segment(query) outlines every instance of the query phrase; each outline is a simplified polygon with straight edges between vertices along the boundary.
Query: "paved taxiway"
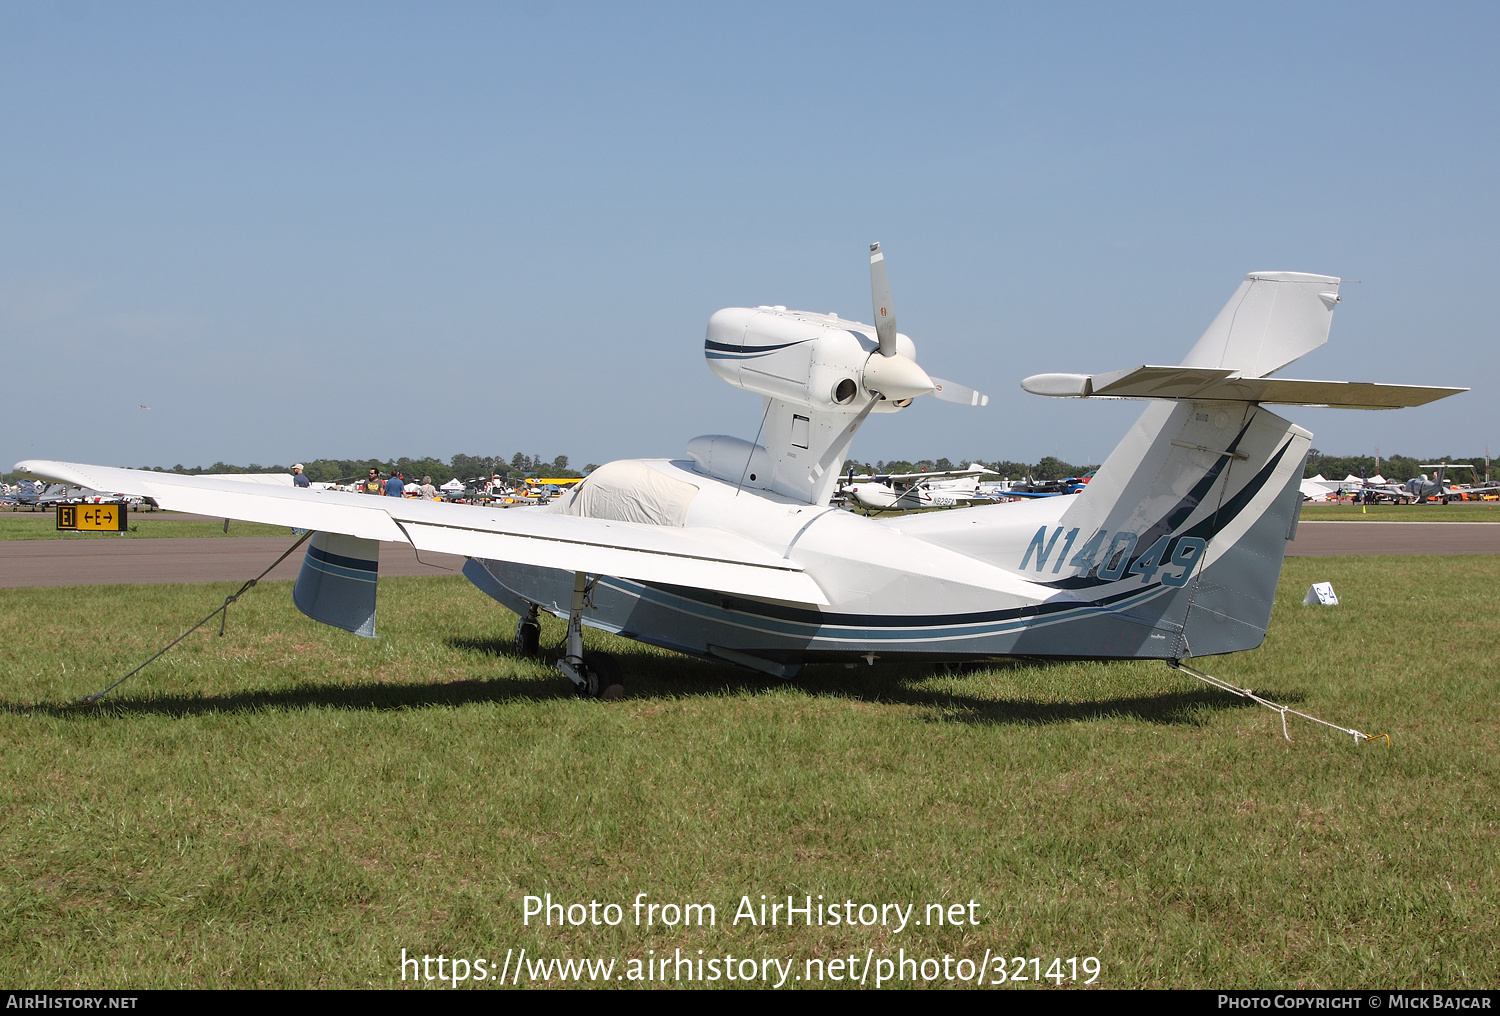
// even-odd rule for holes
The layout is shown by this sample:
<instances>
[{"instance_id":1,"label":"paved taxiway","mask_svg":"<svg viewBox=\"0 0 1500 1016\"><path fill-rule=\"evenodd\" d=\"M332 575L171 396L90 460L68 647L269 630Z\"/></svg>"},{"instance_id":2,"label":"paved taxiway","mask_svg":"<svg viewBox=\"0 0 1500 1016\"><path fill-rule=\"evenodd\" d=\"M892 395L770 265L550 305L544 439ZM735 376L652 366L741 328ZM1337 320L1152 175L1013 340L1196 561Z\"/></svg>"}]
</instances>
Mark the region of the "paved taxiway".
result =
<instances>
[{"instance_id":1,"label":"paved taxiway","mask_svg":"<svg viewBox=\"0 0 1500 1016\"><path fill-rule=\"evenodd\" d=\"M241 538L82 539L78 540L0 541L0 588L219 581L243 581L255 576L296 541L290 537L249 537ZM1500 553L1500 523L1388 522L1302 521L1289 556ZM460 556L426 553L419 557L407 544L381 543L380 575L457 575L464 564ZM278 566L266 579L295 579L304 553L300 550Z\"/></svg>"},{"instance_id":2,"label":"paved taxiway","mask_svg":"<svg viewBox=\"0 0 1500 1016\"><path fill-rule=\"evenodd\" d=\"M1500 553L1500 523L1480 522L1390 522L1352 521L1301 521L1298 527L1296 539L1288 549L1288 556L1448 554Z\"/></svg>"},{"instance_id":3,"label":"paved taxiway","mask_svg":"<svg viewBox=\"0 0 1500 1016\"><path fill-rule=\"evenodd\" d=\"M82 539L78 540L0 541L0 588L222 581L241 582L254 577L297 541L291 537L249 537L239 538ZM423 552L419 561L416 552L407 544L381 543L380 575L457 575L465 562L460 556ZM266 576L266 580L296 579L304 552L301 547Z\"/></svg>"}]
</instances>

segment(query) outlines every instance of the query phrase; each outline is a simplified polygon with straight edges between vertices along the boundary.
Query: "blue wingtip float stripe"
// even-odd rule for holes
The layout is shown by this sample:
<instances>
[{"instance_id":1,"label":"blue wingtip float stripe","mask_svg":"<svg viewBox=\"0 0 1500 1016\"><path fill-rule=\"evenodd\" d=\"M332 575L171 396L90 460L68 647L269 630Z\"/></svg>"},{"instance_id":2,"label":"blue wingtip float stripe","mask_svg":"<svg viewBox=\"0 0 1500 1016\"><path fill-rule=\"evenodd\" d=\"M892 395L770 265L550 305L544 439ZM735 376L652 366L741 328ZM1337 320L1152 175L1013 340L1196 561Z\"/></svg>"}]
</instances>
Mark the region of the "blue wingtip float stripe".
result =
<instances>
[{"instance_id":1,"label":"blue wingtip float stripe","mask_svg":"<svg viewBox=\"0 0 1500 1016\"><path fill-rule=\"evenodd\" d=\"M354 569L323 560L310 559L305 562L306 567L313 569L324 574L351 581L372 584L376 584L378 576L374 570Z\"/></svg>"},{"instance_id":2,"label":"blue wingtip float stripe","mask_svg":"<svg viewBox=\"0 0 1500 1016\"><path fill-rule=\"evenodd\" d=\"M353 558L331 553L315 546L308 546L308 555L324 563L358 571L362 571L374 574L378 572L378 561Z\"/></svg>"},{"instance_id":3,"label":"blue wingtip float stripe","mask_svg":"<svg viewBox=\"0 0 1500 1016\"><path fill-rule=\"evenodd\" d=\"M293 601L297 608L310 618L364 637L375 637L375 622L378 568L378 558L352 557L331 552L321 545L334 538L342 549L363 549L366 544L371 555L378 555L378 542L331 537L318 532L309 546L293 589Z\"/></svg>"}]
</instances>

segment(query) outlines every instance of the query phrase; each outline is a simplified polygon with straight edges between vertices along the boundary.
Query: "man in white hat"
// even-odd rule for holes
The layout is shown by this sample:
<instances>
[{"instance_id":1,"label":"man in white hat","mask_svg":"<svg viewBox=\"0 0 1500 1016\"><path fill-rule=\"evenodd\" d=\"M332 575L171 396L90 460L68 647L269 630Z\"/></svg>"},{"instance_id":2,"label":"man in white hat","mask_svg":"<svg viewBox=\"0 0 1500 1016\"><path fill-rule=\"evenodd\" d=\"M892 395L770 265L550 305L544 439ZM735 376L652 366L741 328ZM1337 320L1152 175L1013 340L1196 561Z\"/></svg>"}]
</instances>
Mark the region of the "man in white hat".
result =
<instances>
[{"instance_id":1,"label":"man in white hat","mask_svg":"<svg viewBox=\"0 0 1500 1016\"><path fill-rule=\"evenodd\" d=\"M293 482L295 486L305 488L310 487L310 480L304 473L304 464L297 463L292 467L294 476Z\"/></svg>"}]
</instances>

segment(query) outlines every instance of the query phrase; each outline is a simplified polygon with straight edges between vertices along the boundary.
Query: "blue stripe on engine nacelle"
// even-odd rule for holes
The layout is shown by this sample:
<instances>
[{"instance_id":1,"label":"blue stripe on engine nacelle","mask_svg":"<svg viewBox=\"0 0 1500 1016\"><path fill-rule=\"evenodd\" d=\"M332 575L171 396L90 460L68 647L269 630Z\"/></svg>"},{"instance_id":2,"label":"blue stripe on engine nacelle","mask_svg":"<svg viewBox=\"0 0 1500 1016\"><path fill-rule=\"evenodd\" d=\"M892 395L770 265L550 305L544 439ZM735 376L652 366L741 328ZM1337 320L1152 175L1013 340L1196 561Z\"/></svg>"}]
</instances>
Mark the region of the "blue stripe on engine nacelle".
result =
<instances>
[{"instance_id":1,"label":"blue stripe on engine nacelle","mask_svg":"<svg viewBox=\"0 0 1500 1016\"><path fill-rule=\"evenodd\" d=\"M364 637L375 637L375 621L379 542L323 532L317 532L312 537L293 591L294 604L308 617Z\"/></svg>"},{"instance_id":2,"label":"blue stripe on engine nacelle","mask_svg":"<svg viewBox=\"0 0 1500 1016\"><path fill-rule=\"evenodd\" d=\"M729 352L739 354L763 354L797 345L811 340L804 339L776 344L750 345L725 343L712 340L705 340L705 351Z\"/></svg>"}]
</instances>

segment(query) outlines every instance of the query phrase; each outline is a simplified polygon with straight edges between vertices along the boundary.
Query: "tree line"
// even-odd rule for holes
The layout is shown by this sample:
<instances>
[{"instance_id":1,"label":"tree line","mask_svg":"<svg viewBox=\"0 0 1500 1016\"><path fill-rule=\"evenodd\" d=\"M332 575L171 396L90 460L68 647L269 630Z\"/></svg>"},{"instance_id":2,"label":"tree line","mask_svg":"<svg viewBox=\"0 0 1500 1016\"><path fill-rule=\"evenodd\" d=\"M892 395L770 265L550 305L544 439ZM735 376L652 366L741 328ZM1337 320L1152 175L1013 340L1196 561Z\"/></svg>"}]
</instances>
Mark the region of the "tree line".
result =
<instances>
[{"instance_id":1,"label":"tree line","mask_svg":"<svg viewBox=\"0 0 1500 1016\"><path fill-rule=\"evenodd\" d=\"M337 482L363 478L373 466L384 476L399 471L411 480L430 475L436 485L456 477L462 481L498 475L517 482L529 476L580 477L598 467L590 462L581 472L570 467L568 455L559 455L547 462L542 456L517 452L510 457L457 454L446 461L435 457L355 460L317 459L304 462L305 472L313 482ZM960 469L976 461L1005 478L1050 481L1084 475L1096 469L1098 465L1075 465L1050 455L1033 464L1008 460L985 461L973 457L955 461L947 458L866 462L846 460L845 473L851 466L857 474L910 473ZM1345 476L1382 476L1400 483L1429 470L1421 469L1423 463L1470 463L1476 467L1476 479L1486 478L1486 455L1466 457L1439 456L1420 458L1400 455L1382 456L1329 456L1314 448L1309 451L1304 477L1321 474L1330 479L1341 479ZM144 470L192 475L219 473L291 473L290 465L238 465L218 461L209 466L141 466ZM2 480L12 484L20 480L19 474L5 473ZM1451 480L1468 481L1467 471L1450 475Z\"/></svg>"},{"instance_id":2,"label":"tree line","mask_svg":"<svg viewBox=\"0 0 1500 1016\"><path fill-rule=\"evenodd\" d=\"M1382 456L1378 460L1373 456L1328 456L1315 448L1310 449L1304 474L1305 478L1320 474L1331 480L1340 480L1349 475L1360 477L1372 477L1378 474L1389 480L1403 482L1423 473L1431 474L1433 470L1420 468L1423 463L1466 463L1475 466L1475 477L1470 477L1467 469L1447 475L1448 482L1468 482L1472 479L1484 480L1487 472L1486 454L1464 457L1441 456L1421 458L1400 455Z\"/></svg>"},{"instance_id":3,"label":"tree line","mask_svg":"<svg viewBox=\"0 0 1500 1016\"><path fill-rule=\"evenodd\" d=\"M1000 474L995 479L1024 479L1029 476L1038 481L1052 481L1085 475L1099 467L1095 465L1074 465L1053 456L1046 456L1036 463L1027 463L1008 460L985 461L977 458L965 458L956 462L946 458L912 461L903 460L879 461L871 463L846 460L845 473L851 467L860 475L936 472L962 469L975 462Z\"/></svg>"},{"instance_id":4,"label":"tree line","mask_svg":"<svg viewBox=\"0 0 1500 1016\"><path fill-rule=\"evenodd\" d=\"M441 485L456 477L462 482L497 475L519 482L528 476L577 477L585 474L570 468L568 455L558 455L549 462L541 457L518 452L508 459L503 456L475 456L459 453L445 461L435 457L351 460L337 459L311 459L304 462L304 472L312 482L344 482L364 478L372 467L385 476L399 471L410 480L430 476L435 484ZM291 466L279 464L267 466L256 463L238 465L218 461L209 466L141 466L143 470L191 475L226 473L291 473ZM597 468L591 463L585 470Z\"/></svg>"}]
</instances>

